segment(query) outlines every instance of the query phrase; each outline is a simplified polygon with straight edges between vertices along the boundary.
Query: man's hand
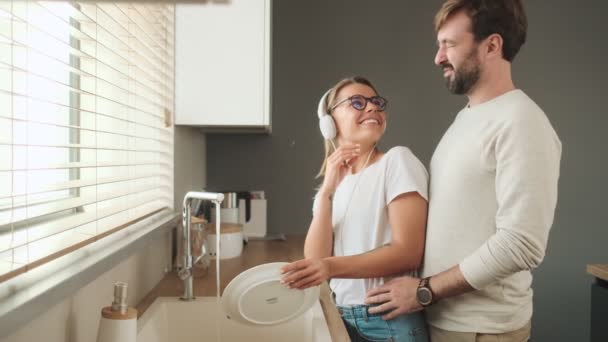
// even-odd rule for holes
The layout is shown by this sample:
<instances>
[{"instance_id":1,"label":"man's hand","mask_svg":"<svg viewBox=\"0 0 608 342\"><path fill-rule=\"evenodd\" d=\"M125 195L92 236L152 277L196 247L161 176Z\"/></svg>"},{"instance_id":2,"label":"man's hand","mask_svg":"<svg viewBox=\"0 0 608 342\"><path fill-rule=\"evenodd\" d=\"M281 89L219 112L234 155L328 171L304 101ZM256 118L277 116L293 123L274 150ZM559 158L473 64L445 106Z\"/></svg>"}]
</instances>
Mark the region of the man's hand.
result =
<instances>
[{"instance_id":1,"label":"man's hand","mask_svg":"<svg viewBox=\"0 0 608 342\"><path fill-rule=\"evenodd\" d=\"M365 303L368 304L381 304L381 305L370 307L368 311L374 314L384 312L389 312L381 317L385 320L391 320L399 315L418 311L423 309L416 299L416 292L420 279L407 276L395 278L381 286L368 291Z\"/></svg>"},{"instance_id":2,"label":"man's hand","mask_svg":"<svg viewBox=\"0 0 608 342\"><path fill-rule=\"evenodd\" d=\"M313 258L311 259L304 259L293 262L287 265L282 268L283 276L281 281L290 288L304 289L310 287L318 285L329 278L329 267L326 260L317 258Z\"/></svg>"}]
</instances>

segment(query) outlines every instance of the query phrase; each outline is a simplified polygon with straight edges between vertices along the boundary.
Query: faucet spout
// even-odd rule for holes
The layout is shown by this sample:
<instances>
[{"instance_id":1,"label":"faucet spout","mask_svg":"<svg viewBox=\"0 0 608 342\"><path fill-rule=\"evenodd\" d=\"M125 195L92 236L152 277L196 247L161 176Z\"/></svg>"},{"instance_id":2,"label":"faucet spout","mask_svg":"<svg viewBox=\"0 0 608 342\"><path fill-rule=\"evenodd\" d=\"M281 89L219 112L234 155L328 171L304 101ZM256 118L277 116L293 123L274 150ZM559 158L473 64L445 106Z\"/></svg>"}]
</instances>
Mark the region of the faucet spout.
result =
<instances>
[{"instance_id":1,"label":"faucet spout","mask_svg":"<svg viewBox=\"0 0 608 342\"><path fill-rule=\"evenodd\" d=\"M189 204L192 199L208 200L221 203L223 201L224 197L225 196L221 193L203 192L197 192L191 191L185 194L183 201L183 207L185 208L190 205Z\"/></svg>"},{"instance_id":2,"label":"faucet spout","mask_svg":"<svg viewBox=\"0 0 608 342\"><path fill-rule=\"evenodd\" d=\"M213 202L218 207L225 197L222 193L202 192L195 192L191 191L186 194L183 201L182 233L183 241L182 247L183 261L182 269L178 272L178 276L184 281L184 295L179 299L186 301L194 300L192 269L194 263L191 248L191 239L190 235L191 231L191 203L192 199L208 200Z\"/></svg>"}]
</instances>

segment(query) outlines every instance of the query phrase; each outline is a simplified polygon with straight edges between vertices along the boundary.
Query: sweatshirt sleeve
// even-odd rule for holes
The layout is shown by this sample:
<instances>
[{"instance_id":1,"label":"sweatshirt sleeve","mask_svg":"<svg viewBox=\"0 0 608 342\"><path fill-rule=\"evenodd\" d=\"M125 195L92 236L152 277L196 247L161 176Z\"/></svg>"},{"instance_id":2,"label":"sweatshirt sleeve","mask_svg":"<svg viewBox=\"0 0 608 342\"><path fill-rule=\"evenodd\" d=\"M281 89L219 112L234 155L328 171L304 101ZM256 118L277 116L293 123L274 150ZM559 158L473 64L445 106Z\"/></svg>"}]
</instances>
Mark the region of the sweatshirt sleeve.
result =
<instances>
[{"instance_id":1,"label":"sweatshirt sleeve","mask_svg":"<svg viewBox=\"0 0 608 342\"><path fill-rule=\"evenodd\" d=\"M497 208L496 219L496 233L474 252L461 262L460 268L467 282L476 289L481 289L498 280L520 271L533 269L539 265L544 258L549 232L553 221L556 204L561 152L561 143L542 110L540 113L527 113L505 126L497 136L494 148L496 161L495 178Z\"/></svg>"}]
</instances>

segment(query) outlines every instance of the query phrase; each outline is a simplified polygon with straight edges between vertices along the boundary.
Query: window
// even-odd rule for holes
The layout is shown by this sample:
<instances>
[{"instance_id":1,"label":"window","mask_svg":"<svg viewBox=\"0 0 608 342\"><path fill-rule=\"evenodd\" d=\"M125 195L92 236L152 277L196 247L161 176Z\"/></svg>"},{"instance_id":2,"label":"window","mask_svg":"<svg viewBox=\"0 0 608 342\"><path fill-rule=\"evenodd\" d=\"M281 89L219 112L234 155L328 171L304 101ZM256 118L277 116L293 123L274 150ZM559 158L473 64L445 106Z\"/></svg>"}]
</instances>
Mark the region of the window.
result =
<instances>
[{"instance_id":1,"label":"window","mask_svg":"<svg viewBox=\"0 0 608 342\"><path fill-rule=\"evenodd\" d=\"M173 205L173 129L170 119L173 108L174 58L174 4L151 4L2 1L0 5L0 281L6 280L31 268L94 241L134 222Z\"/></svg>"}]
</instances>

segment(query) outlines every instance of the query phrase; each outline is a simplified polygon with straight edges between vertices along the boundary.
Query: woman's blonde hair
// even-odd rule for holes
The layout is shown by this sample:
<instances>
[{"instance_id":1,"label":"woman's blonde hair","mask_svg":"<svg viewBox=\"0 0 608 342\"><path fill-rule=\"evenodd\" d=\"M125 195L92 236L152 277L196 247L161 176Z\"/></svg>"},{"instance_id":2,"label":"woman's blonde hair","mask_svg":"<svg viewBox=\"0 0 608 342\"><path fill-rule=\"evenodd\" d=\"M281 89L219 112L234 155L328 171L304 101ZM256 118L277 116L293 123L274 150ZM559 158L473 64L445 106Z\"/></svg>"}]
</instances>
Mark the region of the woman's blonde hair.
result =
<instances>
[{"instance_id":1,"label":"woman's blonde hair","mask_svg":"<svg viewBox=\"0 0 608 342\"><path fill-rule=\"evenodd\" d=\"M354 84L361 84L370 87L378 96L378 91L369 80L361 76L356 76L347 78L341 80L337 83L331 88L327 97L324 106L328 115L331 115L331 111L328 109L335 105L336 101L336 96L340 90L349 85ZM330 141L326 139L324 143L325 151L325 156L323 161L319 172L316 178L319 178L325 175L326 168L328 157L335 151L334 146Z\"/></svg>"}]
</instances>

